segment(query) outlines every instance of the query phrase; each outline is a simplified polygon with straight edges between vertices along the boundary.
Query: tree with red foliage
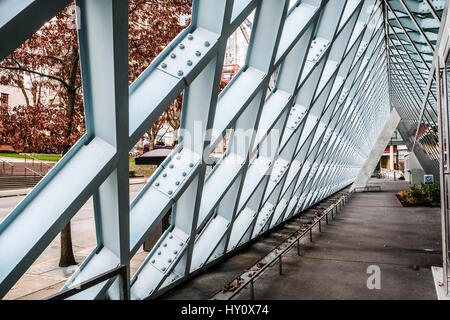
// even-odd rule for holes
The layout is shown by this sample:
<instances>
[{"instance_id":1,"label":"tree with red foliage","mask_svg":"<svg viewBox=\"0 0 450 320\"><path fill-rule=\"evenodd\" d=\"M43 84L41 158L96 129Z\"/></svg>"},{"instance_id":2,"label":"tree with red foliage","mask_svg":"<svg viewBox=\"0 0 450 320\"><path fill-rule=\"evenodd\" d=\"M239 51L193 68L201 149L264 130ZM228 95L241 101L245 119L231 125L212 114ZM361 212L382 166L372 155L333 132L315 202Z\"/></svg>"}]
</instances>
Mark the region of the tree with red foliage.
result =
<instances>
[{"instance_id":1,"label":"tree with red foliage","mask_svg":"<svg viewBox=\"0 0 450 320\"><path fill-rule=\"evenodd\" d=\"M12 144L20 150L33 151L50 150L54 152L67 152L70 148L85 132L82 90L77 33L73 25L75 10L72 4L47 23L37 32L4 60L0 62L0 84L19 87L24 94L27 106L17 107L11 112L1 112L0 117L0 143ZM184 27L179 24L180 14L190 14L192 0L129 0L129 80L131 84L146 69L151 62L173 39ZM61 256L59 265L63 267L76 264L73 254L69 224L61 231ZM177 102L171 105L166 113L157 121L157 125L171 118L178 118L170 124L179 126L179 117L181 110L181 103ZM31 86L32 100L31 102L25 90Z\"/></svg>"}]
</instances>

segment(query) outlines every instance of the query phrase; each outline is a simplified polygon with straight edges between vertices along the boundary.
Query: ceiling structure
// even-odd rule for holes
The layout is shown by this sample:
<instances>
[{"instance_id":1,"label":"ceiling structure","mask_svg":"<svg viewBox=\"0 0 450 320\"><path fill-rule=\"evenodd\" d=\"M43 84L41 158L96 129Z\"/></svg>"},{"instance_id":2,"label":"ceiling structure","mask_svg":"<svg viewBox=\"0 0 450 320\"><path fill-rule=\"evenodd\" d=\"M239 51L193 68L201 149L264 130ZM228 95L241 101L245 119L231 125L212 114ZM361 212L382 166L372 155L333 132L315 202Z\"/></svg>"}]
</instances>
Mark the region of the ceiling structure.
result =
<instances>
[{"instance_id":1,"label":"ceiling structure","mask_svg":"<svg viewBox=\"0 0 450 320\"><path fill-rule=\"evenodd\" d=\"M385 29L387 35L390 77L390 91L391 103L398 111L402 119L399 130L410 150L414 149L420 163L425 170L438 176L439 172L438 124L436 92L436 85L434 77L430 78L435 52L438 45L439 32L446 1L426 0L387 0L385 4Z\"/></svg>"},{"instance_id":2,"label":"ceiling structure","mask_svg":"<svg viewBox=\"0 0 450 320\"><path fill-rule=\"evenodd\" d=\"M120 0L76 1L79 8L79 38L86 113L87 133L0 225L0 254L8 259L0 259L0 297L4 296L87 200L93 195L98 245L62 289L68 288L119 267L126 272L119 281L117 274L75 295L73 299L125 298L140 299L156 297L235 252L247 243L352 183L373 147L394 106L402 117L400 132L411 148L416 149L423 166L434 169L436 138L433 134L437 122L433 88L429 76L445 1L382 0L313 0L293 1L271 0L199 0L194 2L191 24L160 54L146 71L128 89L127 68L127 3ZM180 144L163 163L134 200L129 199L128 152L182 90L184 95ZM0 60L34 32L40 22L56 14L61 8L44 7L41 0L17 2L8 0L0 2L0 39L12 39L0 46ZM222 92L218 93L227 40L256 8L245 65ZM171 226L161 237L131 280L129 276L131 258L170 209L172 213ZM226 130L231 130L227 151L212 171L206 174L207 158L220 142ZM267 89L275 70L277 74L274 88L269 94ZM428 84L431 89L426 105L422 107Z\"/></svg>"}]
</instances>

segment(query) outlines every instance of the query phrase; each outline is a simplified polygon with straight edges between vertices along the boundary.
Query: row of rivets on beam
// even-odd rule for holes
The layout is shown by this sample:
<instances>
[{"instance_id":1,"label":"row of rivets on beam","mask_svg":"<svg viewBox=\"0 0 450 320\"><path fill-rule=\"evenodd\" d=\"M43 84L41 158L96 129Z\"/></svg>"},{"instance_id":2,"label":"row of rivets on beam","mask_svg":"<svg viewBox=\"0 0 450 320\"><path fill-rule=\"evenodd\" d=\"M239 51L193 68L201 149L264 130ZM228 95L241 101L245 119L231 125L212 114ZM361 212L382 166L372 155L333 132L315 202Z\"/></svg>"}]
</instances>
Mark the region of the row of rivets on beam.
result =
<instances>
[{"instance_id":1,"label":"row of rivets on beam","mask_svg":"<svg viewBox=\"0 0 450 320\"><path fill-rule=\"evenodd\" d=\"M445 6L445 1L441 0L429 0L432 5L433 8L438 11L441 10L443 10ZM425 2L421 2L419 5L419 12L422 13L430 13L431 11L430 9Z\"/></svg>"},{"instance_id":2,"label":"row of rivets on beam","mask_svg":"<svg viewBox=\"0 0 450 320\"><path fill-rule=\"evenodd\" d=\"M166 72L177 78L181 78L188 74L192 69L200 60L212 47L216 40L207 33L196 30L193 34L188 34L170 53L158 67L159 70Z\"/></svg>"},{"instance_id":3,"label":"row of rivets on beam","mask_svg":"<svg viewBox=\"0 0 450 320\"><path fill-rule=\"evenodd\" d=\"M169 233L161 245L157 247L152 256L151 260L151 264L160 271L164 273L169 269L171 265L176 259L182 250L186 242L177 237L173 233Z\"/></svg>"},{"instance_id":4,"label":"row of rivets on beam","mask_svg":"<svg viewBox=\"0 0 450 320\"><path fill-rule=\"evenodd\" d=\"M264 225L268 220L270 216L271 216L275 209L275 206L272 204L268 202L267 202L262 209L258 217L258 219L256 225L260 227L263 227Z\"/></svg>"},{"instance_id":5,"label":"row of rivets on beam","mask_svg":"<svg viewBox=\"0 0 450 320\"><path fill-rule=\"evenodd\" d=\"M183 183L183 181L187 179L196 166L200 163L200 156L196 154L185 148L172 158L171 160L160 174L154 185L154 187L163 193L170 197L174 196Z\"/></svg>"},{"instance_id":6,"label":"row of rivets on beam","mask_svg":"<svg viewBox=\"0 0 450 320\"><path fill-rule=\"evenodd\" d=\"M296 105L291 108L286 127L289 129L294 130L299 126L304 117L306 113L306 109L304 106Z\"/></svg>"},{"instance_id":7,"label":"row of rivets on beam","mask_svg":"<svg viewBox=\"0 0 450 320\"><path fill-rule=\"evenodd\" d=\"M331 42L326 39L322 38L316 38L311 44L307 60L311 62L315 63L320 60L321 56L323 55L330 43Z\"/></svg>"},{"instance_id":8,"label":"row of rivets on beam","mask_svg":"<svg viewBox=\"0 0 450 320\"><path fill-rule=\"evenodd\" d=\"M271 176L271 181L277 183L279 183L281 180L284 174L288 168L289 166L289 162L281 158L277 160L274 165Z\"/></svg>"}]
</instances>

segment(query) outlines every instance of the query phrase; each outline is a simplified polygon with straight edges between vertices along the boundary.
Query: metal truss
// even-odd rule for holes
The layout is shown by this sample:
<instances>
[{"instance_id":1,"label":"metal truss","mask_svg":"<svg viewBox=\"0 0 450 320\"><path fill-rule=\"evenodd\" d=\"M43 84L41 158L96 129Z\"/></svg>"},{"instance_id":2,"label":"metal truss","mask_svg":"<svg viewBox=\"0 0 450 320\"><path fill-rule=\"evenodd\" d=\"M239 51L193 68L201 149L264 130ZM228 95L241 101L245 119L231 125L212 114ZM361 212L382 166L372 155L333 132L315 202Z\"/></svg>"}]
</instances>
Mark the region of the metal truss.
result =
<instances>
[{"instance_id":1,"label":"metal truss","mask_svg":"<svg viewBox=\"0 0 450 320\"><path fill-rule=\"evenodd\" d=\"M436 84L433 76L429 77L430 71L433 67L433 60L438 41L438 36L443 12L446 1L390 0L384 0L386 41L388 49L387 54L389 58L389 68L390 94L392 105L396 107L402 119L401 123L398 128L409 149L414 151L425 171L438 175L439 169L438 124L436 92Z\"/></svg>"},{"instance_id":2,"label":"metal truss","mask_svg":"<svg viewBox=\"0 0 450 320\"><path fill-rule=\"evenodd\" d=\"M380 0L307 0L292 2L285 0L194 0L191 25L172 42L128 89L127 35L127 2L120 0L79 0L79 37L86 117L87 133L0 225L0 297L8 291L89 198L93 196L98 245L62 289L69 288L118 267L126 267L127 277L105 281L75 295L73 299L119 299L129 296L133 299L154 298L240 249L250 241L352 183L371 150L390 112L389 81L397 83L406 71L394 66L388 78L388 61L391 66L395 55L388 59L386 53L402 49L385 45L385 8ZM128 174L128 152L168 106L184 90L180 144L156 171L147 184L130 204ZM255 17L245 65L219 96L218 92L227 39L254 10ZM134 277L130 279L130 260L169 210L173 209L171 224L148 255ZM206 173L206 159L231 129L227 152L210 173ZM21 14L1 10L2 19L13 25ZM42 16L55 15L58 9L40 6ZM411 55L413 62L407 67L425 68L418 56ZM277 69L278 73L274 89L268 94L269 81ZM31 30L19 30L25 37ZM29 1L37 6L41 1Z\"/></svg>"},{"instance_id":3,"label":"metal truss","mask_svg":"<svg viewBox=\"0 0 450 320\"><path fill-rule=\"evenodd\" d=\"M442 290L444 295L448 297L449 291L449 272L450 268L449 249L450 239L449 228L450 214L449 199L449 192L450 188L449 181L449 152L448 148L449 134L449 110L450 58L450 17L448 14L448 8L449 4L447 3L442 16L441 29L439 33L439 39L436 48L432 67L430 71L430 78L434 77L436 82L437 102L437 108L439 127L439 163L440 183L441 205L442 250L442 257L443 261L442 268ZM431 89L427 86L427 94Z\"/></svg>"}]
</instances>

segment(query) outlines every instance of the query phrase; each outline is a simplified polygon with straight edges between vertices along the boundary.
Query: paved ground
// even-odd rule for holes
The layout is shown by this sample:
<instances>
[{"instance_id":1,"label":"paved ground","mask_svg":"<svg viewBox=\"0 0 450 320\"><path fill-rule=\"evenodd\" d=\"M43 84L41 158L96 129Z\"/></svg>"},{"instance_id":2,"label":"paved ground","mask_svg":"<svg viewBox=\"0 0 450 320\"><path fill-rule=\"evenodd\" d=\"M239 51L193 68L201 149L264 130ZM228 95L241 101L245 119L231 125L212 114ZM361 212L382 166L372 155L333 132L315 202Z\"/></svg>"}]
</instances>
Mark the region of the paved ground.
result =
<instances>
[{"instance_id":1,"label":"paved ground","mask_svg":"<svg viewBox=\"0 0 450 320\"><path fill-rule=\"evenodd\" d=\"M60 251L60 238L59 234L4 298L8 300L15 299L41 299L58 292L65 282L75 270L77 266L66 268L61 268L58 266ZM92 199L90 199L80 210L72 220L72 237L74 254L77 262L81 263L91 251L95 248L96 244L95 225L94 220ZM2 221L9 213L25 196L19 196L17 197L4 197L0 198L0 221ZM147 252L139 251L136 255L131 264L131 270L134 275L140 263L145 257ZM134 198L143 186L142 184L138 185L130 185L130 199Z\"/></svg>"},{"instance_id":2,"label":"paved ground","mask_svg":"<svg viewBox=\"0 0 450 320\"><path fill-rule=\"evenodd\" d=\"M190 300L204 300L212 298L224 285L233 281L245 271L252 267L273 250L278 247L295 233L303 223L310 220L314 210L309 210L305 213L309 218L304 217L295 219L287 223L283 226L272 232L267 234L262 238L244 248L237 253L223 261L211 267L204 272L175 288L161 297L161 299ZM322 203L327 208L333 201L324 200ZM314 229L314 235L317 233L318 225Z\"/></svg>"},{"instance_id":3,"label":"paved ground","mask_svg":"<svg viewBox=\"0 0 450 320\"><path fill-rule=\"evenodd\" d=\"M395 197L395 192L408 187L405 183L397 182L387 183L383 180L372 180L370 184L381 184L384 192L360 193L353 195L344 210L332 224L323 229L323 233L315 238L314 242L303 246L302 256L298 257L294 249L283 260L283 276L278 275L278 268L272 268L255 283L255 299L278 299L282 300L299 299L437 299L430 266L441 265L440 219L439 208L403 208ZM379 266L381 273L381 289L368 290L367 283L370 274L366 272L369 266ZM240 298L247 299L250 294L244 290ZM420 270L414 271L412 265L418 265Z\"/></svg>"},{"instance_id":4,"label":"paved ground","mask_svg":"<svg viewBox=\"0 0 450 320\"><path fill-rule=\"evenodd\" d=\"M383 185L383 193L360 193L353 196L341 214L328 226L323 228L320 236L316 231L313 244L307 240L302 242L302 257L297 257L295 249L283 259L283 276L278 275L278 267L271 268L255 284L255 294L257 299L435 299L436 297L430 266L441 264L440 219L438 208L403 208L395 197L395 192L408 187L405 183L374 180L372 182ZM188 282L161 298L172 299L207 299L214 295L226 283L232 280L246 268L251 266L292 234L299 227L294 221L233 257ZM59 235L7 295L4 299L40 299L57 292L75 268L58 268L59 246ZM81 262L94 247L96 242L91 199L72 220L73 243L77 262ZM381 273L381 290L368 290L367 285L367 268L374 265L379 266ZM0 198L0 221L18 204L23 197ZM146 256L145 252L139 251L132 262L132 274L136 271L140 263ZM134 197L143 185L132 185L130 196ZM245 289L240 299L249 298ZM416 271L412 270L412 265L418 265L420 269Z\"/></svg>"}]
</instances>

